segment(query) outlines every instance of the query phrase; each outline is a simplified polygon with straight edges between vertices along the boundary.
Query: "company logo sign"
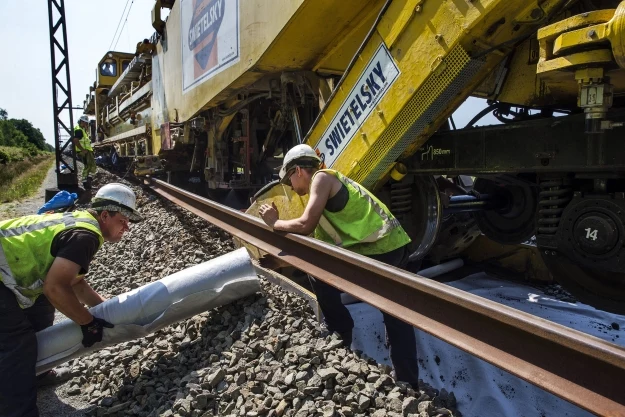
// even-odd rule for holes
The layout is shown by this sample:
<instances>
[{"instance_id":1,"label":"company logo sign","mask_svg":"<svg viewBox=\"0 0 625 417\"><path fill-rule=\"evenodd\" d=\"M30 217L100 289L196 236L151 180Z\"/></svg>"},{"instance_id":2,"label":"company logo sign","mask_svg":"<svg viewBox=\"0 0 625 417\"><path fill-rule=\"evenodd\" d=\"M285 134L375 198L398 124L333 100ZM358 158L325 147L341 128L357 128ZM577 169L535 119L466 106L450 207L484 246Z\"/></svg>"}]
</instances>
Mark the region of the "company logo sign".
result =
<instances>
[{"instance_id":1,"label":"company logo sign","mask_svg":"<svg viewBox=\"0 0 625 417\"><path fill-rule=\"evenodd\" d=\"M216 56L217 49L216 38L223 19L224 6L225 0L214 0L206 4L196 1L194 8L194 14L188 34L189 38L189 48L192 52L200 70L205 70L208 65L209 59L212 58L211 66L214 67L217 63Z\"/></svg>"},{"instance_id":2,"label":"company logo sign","mask_svg":"<svg viewBox=\"0 0 625 417\"><path fill-rule=\"evenodd\" d=\"M239 0L181 0L181 27L186 36L182 36L183 84L183 91L187 92L239 61Z\"/></svg>"},{"instance_id":3,"label":"company logo sign","mask_svg":"<svg viewBox=\"0 0 625 417\"><path fill-rule=\"evenodd\" d=\"M314 147L323 162L327 167L331 167L357 133L362 125L399 76L400 72L386 46L382 44L369 62L356 83L334 117L319 141Z\"/></svg>"}]
</instances>

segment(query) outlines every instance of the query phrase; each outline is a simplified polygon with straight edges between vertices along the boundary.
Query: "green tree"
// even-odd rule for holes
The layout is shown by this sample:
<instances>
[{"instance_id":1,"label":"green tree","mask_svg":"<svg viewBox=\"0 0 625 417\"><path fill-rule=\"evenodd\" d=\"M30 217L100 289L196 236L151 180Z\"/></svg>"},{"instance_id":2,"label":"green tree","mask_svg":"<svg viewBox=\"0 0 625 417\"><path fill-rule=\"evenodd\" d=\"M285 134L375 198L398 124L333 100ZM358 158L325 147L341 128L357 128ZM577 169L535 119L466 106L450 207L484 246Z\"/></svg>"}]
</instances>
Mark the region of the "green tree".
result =
<instances>
[{"instance_id":1,"label":"green tree","mask_svg":"<svg viewBox=\"0 0 625 417\"><path fill-rule=\"evenodd\" d=\"M39 129L34 127L28 120L22 119L11 119L8 121L12 122L16 129L18 130L26 136L28 142L32 144L39 149L44 150L45 148L45 139L43 135Z\"/></svg>"},{"instance_id":2,"label":"green tree","mask_svg":"<svg viewBox=\"0 0 625 417\"><path fill-rule=\"evenodd\" d=\"M0 146L9 146L26 148L30 154L36 154L38 150L49 150L50 146L46 144L44 136L39 129L34 127L28 120L22 119L8 119L8 112L4 109L0 107Z\"/></svg>"},{"instance_id":3,"label":"green tree","mask_svg":"<svg viewBox=\"0 0 625 417\"><path fill-rule=\"evenodd\" d=\"M0 145L9 146L22 147L26 147L29 142L27 136L17 129L15 127L10 120L0 120L0 137L3 139Z\"/></svg>"},{"instance_id":4,"label":"green tree","mask_svg":"<svg viewBox=\"0 0 625 417\"><path fill-rule=\"evenodd\" d=\"M9 146L25 147L28 143L28 138L26 135L16 128L12 121L8 119L8 114L6 110L0 108L0 145Z\"/></svg>"}]
</instances>

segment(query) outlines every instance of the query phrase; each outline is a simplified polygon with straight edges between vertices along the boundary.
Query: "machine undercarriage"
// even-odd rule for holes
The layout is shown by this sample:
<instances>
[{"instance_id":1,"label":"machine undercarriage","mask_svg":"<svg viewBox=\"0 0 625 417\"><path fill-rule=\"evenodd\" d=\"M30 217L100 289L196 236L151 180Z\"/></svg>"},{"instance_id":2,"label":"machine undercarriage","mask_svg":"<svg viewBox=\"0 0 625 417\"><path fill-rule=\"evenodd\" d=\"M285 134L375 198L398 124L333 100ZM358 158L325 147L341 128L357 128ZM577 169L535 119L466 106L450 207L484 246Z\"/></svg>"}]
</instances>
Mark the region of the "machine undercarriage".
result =
<instances>
[{"instance_id":1,"label":"machine undercarriage","mask_svg":"<svg viewBox=\"0 0 625 417\"><path fill-rule=\"evenodd\" d=\"M138 175L156 175L237 208L249 208L251 200L293 202L290 190L272 184L285 152L297 143L310 143L328 167L339 170L374 191L387 204L413 238L413 260L425 258L435 263L464 253L483 236L502 245L531 244L537 248L549 273L582 301L610 311L625 313L625 155L621 138L625 115L625 4L617 1L450 1L437 4L422 0L406 2L372 0L349 9L347 2L330 9L302 0L298 10L285 17L285 25L248 67L226 66L221 74L195 87L168 75L181 64L168 58L185 35L185 2L167 2L172 11L165 31L155 15L156 36L139 44L134 56L109 54L102 61L118 59L119 77L108 79L101 74L84 106L96 119L97 150L106 160ZM488 99L488 106L465 127L455 126L450 116L469 95ZM305 29L318 18L341 17L344 26L331 33L314 35ZM490 112L502 124L475 128L475 122ZM292 37L309 33L311 45L293 45ZM241 31L241 48L244 53L249 34ZM238 19L251 19L243 11ZM254 214L255 202L247 212Z\"/></svg>"}]
</instances>

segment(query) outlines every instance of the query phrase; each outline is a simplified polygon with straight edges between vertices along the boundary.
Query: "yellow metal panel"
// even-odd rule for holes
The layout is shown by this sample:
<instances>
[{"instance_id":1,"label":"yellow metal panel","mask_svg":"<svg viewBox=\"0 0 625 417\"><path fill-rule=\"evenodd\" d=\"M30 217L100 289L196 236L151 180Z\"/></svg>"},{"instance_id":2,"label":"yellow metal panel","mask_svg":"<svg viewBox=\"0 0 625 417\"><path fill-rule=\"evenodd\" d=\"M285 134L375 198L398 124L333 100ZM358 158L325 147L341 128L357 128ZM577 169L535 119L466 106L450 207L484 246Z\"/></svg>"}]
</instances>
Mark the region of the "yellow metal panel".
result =
<instances>
[{"instance_id":1,"label":"yellow metal panel","mask_svg":"<svg viewBox=\"0 0 625 417\"><path fill-rule=\"evenodd\" d=\"M423 11L424 6L430 9L435 9L436 5L430 2L424 5L424 0L409 0L405 2L395 2L390 5L387 15L394 17L391 19L384 19L378 30L383 36L388 47L391 47L406 28L408 26L408 22Z\"/></svg>"},{"instance_id":2,"label":"yellow metal panel","mask_svg":"<svg viewBox=\"0 0 625 417\"><path fill-rule=\"evenodd\" d=\"M574 16L539 29L537 37L538 37L539 41L552 41L561 34L577 28L589 26L607 22L614 16L615 9L606 9L602 10L598 10Z\"/></svg>"},{"instance_id":3,"label":"yellow metal panel","mask_svg":"<svg viewBox=\"0 0 625 417\"><path fill-rule=\"evenodd\" d=\"M443 63L440 58L445 52L444 46L436 40L430 26L436 21L442 30L451 37L451 31L458 31L458 27L444 18L436 19L436 15L441 13L441 8L425 7L423 11L411 20L411 24L416 26L422 24L425 31L414 32L408 31L404 32L404 39L398 43L393 52L393 56L399 66L403 76L399 78L378 105L380 113L373 111L349 146L337 160L333 168L338 170L357 180L362 180L363 175L368 175L376 162L369 160L382 158L394 143L385 143L382 147L376 146L374 151L372 147L403 107L405 92L414 93L415 87L421 84L427 77L431 69ZM380 35L397 37L399 29L387 23L395 21L394 15L412 15L413 5L393 2L386 13L376 33L361 54L361 58L357 61L332 101L324 111L323 117L311 133L308 141L311 145L315 145L349 94L352 86L354 85L383 40ZM435 98L435 92L429 98ZM420 41L416 41L416 37L420 37ZM395 137L391 141L399 139Z\"/></svg>"},{"instance_id":4,"label":"yellow metal panel","mask_svg":"<svg viewBox=\"0 0 625 417\"><path fill-rule=\"evenodd\" d=\"M282 29L302 4L303 0L273 0L270 8L265 0L240 0L239 15L240 57L239 62L209 79L185 94L182 91L182 65L181 36L188 36L182 32L180 12L181 2L176 2L167 20L167 37L164 48L162 42L157 45L157 55L161 62L161 69L163 76L164 92L163 112L167 112L167 117L161 116L172 121L177 117L181 121L189 120L201 110L216 105L219 97L224 99L234 94L237 88L242 88L261 78L264 74L251 70Z\"/></svg>"},{"instance_id":5,"label":"yellow metal panel","mask_svg":"<svg viewBox=\"0 0 625 417\"><path fill-rule=\"evenodd\" d=\"M612 45L612 50L616 61L620 68L625 69L625 2L622 1L616 10L614 16L607 25L608 31L607 37L608 36Z\"/></svg>"},{"instance_id":6,"label":"yellow metal panel","mask_svg":"<svg viewBox=\"0 0 625 417\"><path fill-rule=\"evenodd\" d=\"M553 53L555 55L559 55L566 51L583 45L587 45L599 43L607 41L606 34L606 24L599 24L593 26L564 33L557 37L554 42Z\"/></svg>"},{"instance_id":7,"label":"yellow metal panel","mask_svg":"<svg viewBox=\"0 0 625 417\"><path fill-rule=\"evenodd\" d=\"M337 43L343 43L342 60L347 64L361 43L352 38L347 44L341 36L349 32L349 28L353 26L364 28L357 20L372 20L371 15L381 8L383 0L305 0L302 5L255 67L256 70L273 72L282 69L311 69L319 58Z\"/></svg>"},{"instance_id":8,"label":"yellow metal panel","mask_svg":"<svg viewBox=\"0 0 625 417\"><path fill-rule=\"evenodd\" d=\"M182 67L181 36L185 36L180 25L180 1L176 2L167 20L167 37L164 47L160 42L157 47L157 57L160 61L160 70L163 75L164 91L160 117L156 114L155 125L159 125L165 119L184 121L189 120L200 111L217 105L262 78L268 73L278 73L284 70L309 69L337 43L343 41L344 49L328 57L328 64L334 69L346 65L351 57L350 50L357 48L357 35L365 30L366 24L357 23L358 16L365 19L371 13L360 14L364 10L373 11L383 0L346 0L339 2L332 0L272 0L270 7L265 0L240 0L240 61L184 94L182 90ZM350 26L358 28L354 36L346 40L338 37Z\"/></svg>"},{"instance_id":9,"label":"yellow metal panel","mask_svg":"<svg viewBox=\"0 0 625 417\"><path fill-rule=\"evenodd\" d=\"M537 69L538 74L548 73L552 71L556 71L583 65L605 63L609 63L613 61L612 57L612 53L610 49L604 49L602 50L595 50L568 55L563 57L559 57L545 61L539 62Z\"/></svg>"},{"instance_id":10,"label":"yellow metal panel","mask_svg":"<svg viewBox=\"0 0 625 417\"><path fill-rule=\"evenodd\" d=\"M528 106L540 106L551 105L558 102L560 106L575 105L577 94L577 87L576 82L572 87L570 96L568 96L555 98L549 84L544 80L536 78L536 70L539 53L538 43L536 39L532 39L526 41L520 46L516 50L508 67L506 77L506 81L501 88L499 95L488 97L493 99L497 99L503 102Z\"/></svg>"},{"instance_id":11,"label":"yellow metal panel","mask_svg":"<svg viewBox=\"0 0 625 417\"><path fill-rule=\"evenodd\" d=\"M352 23L336 36L336 42L331 43L329 48L323 53L321 58L314 64L312 70L321 73L327 72L342 73L365 38L380 10L381 1L369 3L370 7L363 9L359 15L353 19Z\"/></svg>"},{"instance_id":12,"label":"yellow metal panel","mask_svg":"<svg viewBox=\"0 0 625 417\"><path fill-rule=\"evenodd\" d=\"M456 1L424 2L420 11L415 13L415 2L405 1L392 3L377 28L377 32L373 35L321 116L305 140L313 146L322 146L329 134L325 132L331 123L337 124L334 116L345 108L344 104L380 45L392 43L391 54L401 73L377 104L375 110L357 126L357 132L352 138L344 136L348 144L338 143L344 148L331 166L369 187L374 187L376 182L387 174L397 158L404 157L417 150L454 109L503 58L505 53L487 55L483 60L470 59L466 48L486 49L510 40L512 23L517 15L524 18L532 4L499 0L470 3ZM561 5L562 1L542 1L541 6L547 15ZM529 33L532 29L531 25L519 24L514 36L519 37L525 29Z\"/></svg>"}]
</instances>

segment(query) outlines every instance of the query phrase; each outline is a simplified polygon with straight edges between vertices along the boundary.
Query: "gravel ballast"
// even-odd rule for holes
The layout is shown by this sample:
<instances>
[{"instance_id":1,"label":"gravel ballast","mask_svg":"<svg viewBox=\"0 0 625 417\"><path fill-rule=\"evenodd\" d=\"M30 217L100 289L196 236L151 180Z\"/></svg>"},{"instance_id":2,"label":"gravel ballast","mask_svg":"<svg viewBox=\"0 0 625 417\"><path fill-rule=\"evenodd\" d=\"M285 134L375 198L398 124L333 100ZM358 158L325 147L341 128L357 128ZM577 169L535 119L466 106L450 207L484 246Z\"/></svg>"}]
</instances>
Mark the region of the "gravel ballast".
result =
<instances>
[{"instance_id":1,"label":"gravel ballast","mask_svg":"<svg viewBox=\"0 0 625 417\"><path fill-rule=\"evenodd\" d=\"M104 416L219 416L318 417L358 416L421 417L457 415L454 395L443 390L439 393L424 384L417 392L409 386L395 381L390 368L343 347L335 335L320 337L319 326L307 301L261 279L261 293L172 325L145 338L117 345L69 362L75 378L55 390L58 400L48 391L40 395L39 405L42 416L75 415ZM234 249L229 235L197 217L128 183L135 189L144 222L132 225L130 232L118 244L105 244L97 255L86 278L92 287L104 296L111 297L156 280L182 269L214 258ZM98 173L96 185L120 180L107 173Z\"/></svg>"}]
</instances>

